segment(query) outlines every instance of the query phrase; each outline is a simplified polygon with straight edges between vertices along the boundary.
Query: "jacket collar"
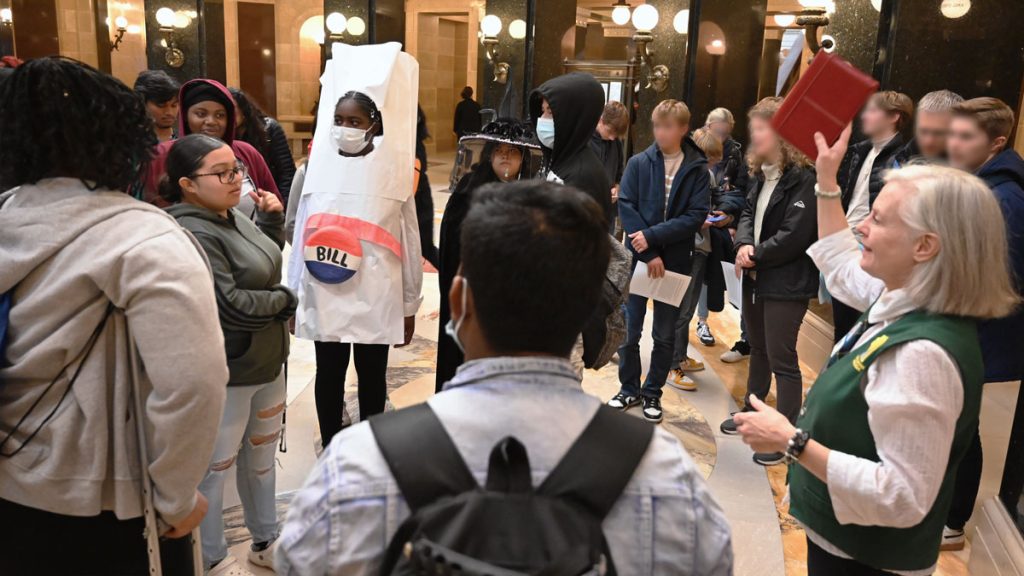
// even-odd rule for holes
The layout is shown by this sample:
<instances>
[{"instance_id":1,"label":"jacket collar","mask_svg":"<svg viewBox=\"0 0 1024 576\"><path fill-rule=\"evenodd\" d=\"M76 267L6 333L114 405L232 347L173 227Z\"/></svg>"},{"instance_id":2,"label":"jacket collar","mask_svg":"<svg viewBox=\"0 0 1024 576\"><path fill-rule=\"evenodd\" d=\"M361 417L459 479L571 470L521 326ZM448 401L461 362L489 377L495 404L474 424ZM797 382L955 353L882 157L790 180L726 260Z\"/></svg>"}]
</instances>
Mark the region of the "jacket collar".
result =
<instances>
[{"instance_id":1,"label":"jacket collar","mask_svg":"<svg viewBox=\"0 0 1024 576\"><path fill-rule=\"evenodd\" d=\"M543 356L525 356L523 357L495 357L469 361L459 367L454 378L444 385L444 390L475 384L497 381L504 383L542 383L547 385L573 387L581 391L579 375L568 359Z\"/></svg>"}]
</instances>

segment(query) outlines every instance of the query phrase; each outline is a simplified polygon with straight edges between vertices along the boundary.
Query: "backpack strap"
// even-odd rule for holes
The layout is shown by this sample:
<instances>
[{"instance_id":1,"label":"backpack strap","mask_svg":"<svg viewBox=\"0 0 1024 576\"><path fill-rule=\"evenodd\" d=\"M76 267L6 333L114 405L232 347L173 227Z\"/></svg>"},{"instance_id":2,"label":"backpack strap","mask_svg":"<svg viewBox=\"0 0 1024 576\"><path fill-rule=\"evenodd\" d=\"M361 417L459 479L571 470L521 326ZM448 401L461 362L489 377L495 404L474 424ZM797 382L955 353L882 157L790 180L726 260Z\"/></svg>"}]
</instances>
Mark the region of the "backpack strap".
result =
<instances>
[{"instance_id":1,"label":"backpack strap","mask_svg":"<svg viewBox=\"0 0 1024 576\"><path fill-rule=\"evenodd\" d=\"M401 410L379 414L368 420L381 452L407 503L413 513L443 497L453 496L476 489L478 485L453 442L434 412L427 403L422 403Z\"/></svg>"},{"instance_id":2,"label":"backpack strap","mask_svg":"<svg viewBox=\"0 0 1024 576\"><path fill-rule=\"evenodd\" d=\"M538 489L538 493L551 497L563 498L575 501L586 508L597 517L603 519L611 510L631 478L647 450L653 436L654 427L641 419L624 415L603 404L583 432Z\"/></svg>"}]
</instances>

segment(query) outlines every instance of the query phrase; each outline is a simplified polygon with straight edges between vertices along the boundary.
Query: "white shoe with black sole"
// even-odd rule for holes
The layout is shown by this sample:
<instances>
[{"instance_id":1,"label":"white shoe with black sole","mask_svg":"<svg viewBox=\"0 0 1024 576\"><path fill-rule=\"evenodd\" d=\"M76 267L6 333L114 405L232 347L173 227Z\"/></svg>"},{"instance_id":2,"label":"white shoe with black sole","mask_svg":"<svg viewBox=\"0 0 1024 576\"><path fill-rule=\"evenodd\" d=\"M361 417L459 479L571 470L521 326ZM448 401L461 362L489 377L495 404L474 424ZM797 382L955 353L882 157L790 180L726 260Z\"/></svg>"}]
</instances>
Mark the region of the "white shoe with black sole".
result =
<instances>
[{"instance_id":1,"label":"white shoe with black sole","mask_svg":"<svg viewBox=\"0 0 1024 576\"><path fill-rule=\"evenodd\" d=\"M607 405L618 410L625 411L632 407L639 405L641 402L639 397L629 395L620 392L607 402Z\"/></svg>"}]
</instances>

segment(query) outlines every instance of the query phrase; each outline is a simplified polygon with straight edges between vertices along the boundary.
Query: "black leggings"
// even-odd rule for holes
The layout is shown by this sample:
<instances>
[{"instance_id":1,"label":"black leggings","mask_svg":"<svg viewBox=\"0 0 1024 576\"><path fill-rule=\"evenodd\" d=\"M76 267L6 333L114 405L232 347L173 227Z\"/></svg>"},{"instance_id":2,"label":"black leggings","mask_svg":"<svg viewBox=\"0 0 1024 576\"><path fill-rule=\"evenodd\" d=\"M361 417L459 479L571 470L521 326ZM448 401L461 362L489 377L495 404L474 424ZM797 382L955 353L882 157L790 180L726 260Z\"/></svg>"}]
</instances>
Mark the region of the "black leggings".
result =
<instances>
[{"instance_id":1,"label":"black leggings","mask_svg":"<svg viewBox=\"0 0 1024 576\"><path fill-rule=\"evenodd\" d=\"M833 555L814 544L811 540L807 538L807 576L879 576L892 575L892 573L876 569L851 559L841 558Z\"/></svg>"},{"instance_id":2,"label":"black leggings","mask_svg":"<svg viewBox=\"0 0 1024 576\"><path fill-rule=\"evenodd\" d=\"M24 506L0 499L0 540L5 551L0 557L0 574L7 576L27 576L48 575L147 576L149 564L142 517L121 521L110 511L89 517L67 516ZM161 559L163 574L170 576L193 576L191 536L179 539L161 541Z\"/></svg>"},{"instance_id":3,"label":"black leggings","mask_svg":"<svg viewBox=\"0 0 1024 576\"><path fill-rule=\"evenodd\" d=\"M384 411L387 394L386 376L389 346L384 344L354 344L316 341L315 346L316 359L315 398L318 418L323 446L328 446L333 436L341 430L344 407L344 393L346 376L353 346L358 383L359 418L363 422L371 416Z\"/></svg>"},{"instance_id":4,"label":"black leggings","mask_svg":"<svg viewBox=\"0 0 1024 576\"><path fill-rule=\"evenodd\" d=\"M963 530L973 512L980 487L983 463L983 455L980 434L976 432L963 459L959 465L955 479L952 504L946 522L946 526L953 529Z\"/></svg>"}]
</instances>

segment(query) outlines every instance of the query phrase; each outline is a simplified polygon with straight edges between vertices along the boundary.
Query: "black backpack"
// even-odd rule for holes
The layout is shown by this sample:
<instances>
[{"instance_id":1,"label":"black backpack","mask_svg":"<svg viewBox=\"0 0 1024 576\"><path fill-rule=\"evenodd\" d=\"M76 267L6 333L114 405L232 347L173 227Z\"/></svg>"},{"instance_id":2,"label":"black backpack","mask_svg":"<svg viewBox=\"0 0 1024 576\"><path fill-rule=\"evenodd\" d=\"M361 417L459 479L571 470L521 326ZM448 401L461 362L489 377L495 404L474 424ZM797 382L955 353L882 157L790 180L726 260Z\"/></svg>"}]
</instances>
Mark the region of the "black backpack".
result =
<instances>
[{"instance_id":1,"label":"black backpack","mask_svg":"<svg viewBox=\"0 0 1024 576\"><path fill-rule=\"evenodd\" d=\"M432 409L425 403L370 418L370 424L380 449L410 509L411 515L396 531L386 551L380 574L385 576L444 575L479 576L546 576L617 575L601 523L622 493L651 442L653 427L640 419L623 415L604 405L541 486L534 490L526 448L511 435L498 442L491 452L486 486L480 487Z\"/></svg>"}]
</instances>

